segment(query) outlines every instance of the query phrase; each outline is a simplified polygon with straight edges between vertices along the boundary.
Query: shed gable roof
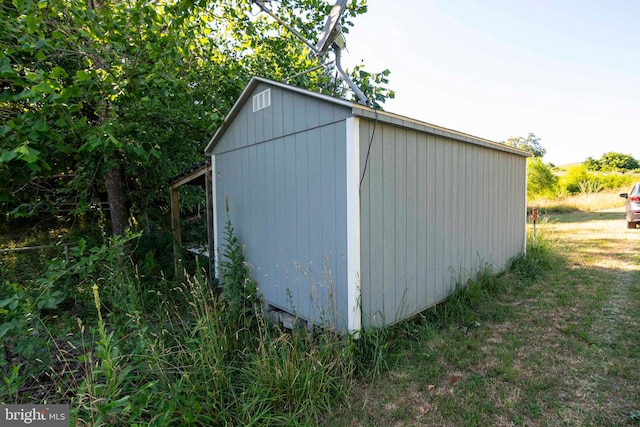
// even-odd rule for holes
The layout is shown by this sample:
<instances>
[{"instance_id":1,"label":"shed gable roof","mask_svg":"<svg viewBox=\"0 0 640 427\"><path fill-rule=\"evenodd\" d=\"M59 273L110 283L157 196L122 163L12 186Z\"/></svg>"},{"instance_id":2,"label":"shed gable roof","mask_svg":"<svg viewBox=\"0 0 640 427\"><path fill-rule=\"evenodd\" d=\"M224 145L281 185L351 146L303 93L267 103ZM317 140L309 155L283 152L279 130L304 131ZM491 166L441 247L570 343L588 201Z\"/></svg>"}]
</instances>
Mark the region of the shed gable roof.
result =
<instances>
[{"instance_id":1,"label":"shed gable roof","mask_svg":"<svg viewBox=\"0 0 640 427\"><path fill-rule=\"evenodd\" d=\"M230 128L235 120L242 111L245 105L249 103L257 88L262 84L296 94L300 94L327 103L348 108L353 108L353 103L348 101L282 83L273 81L260 77L254 76L247 85L223 122L205 148L205 154L209 155L213 153L214 148Z\"/></svg>"},{"instance_id":2,"label":"shed gable roof","mask_svg":"<svg viewBox=\"0 0 640 427\"><path fill-rule=\"evenodd\" d=\"M211 155L215 147L229 129L244 107L249 101L257 87L261 84L304 95L323 102L330 103L340 106L350 108L353 116L360 117L365 119L378 121L403 128L438 135L455 140L515 154L525 157L530 157L532 153L493 141L407 117L384 111L371 108L367 106L278 82L260 77L254 76L247 85L227 116L206 147L205 154Z\"/></svg>"}]
</instances>

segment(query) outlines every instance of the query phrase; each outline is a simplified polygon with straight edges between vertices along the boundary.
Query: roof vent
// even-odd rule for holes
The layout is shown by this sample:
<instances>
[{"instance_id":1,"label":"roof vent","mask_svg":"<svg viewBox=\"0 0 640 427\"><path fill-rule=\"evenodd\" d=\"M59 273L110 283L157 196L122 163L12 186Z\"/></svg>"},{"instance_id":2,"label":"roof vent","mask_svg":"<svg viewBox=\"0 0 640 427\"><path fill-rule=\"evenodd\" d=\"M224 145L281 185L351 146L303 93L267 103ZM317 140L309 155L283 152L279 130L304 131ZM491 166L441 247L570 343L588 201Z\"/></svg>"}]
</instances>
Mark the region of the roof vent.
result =
<instances>
[{"instance_id":1,"label":"roof vent","mask_svg":"<svg viewBox=\"0 0 640 427\"><path fill-rule=\"evenodd\" d=\"M270 89L267 89L253 96L253 112L256 112L265 108L269 107L271 104Z\"/></svg>"}]
</instances>

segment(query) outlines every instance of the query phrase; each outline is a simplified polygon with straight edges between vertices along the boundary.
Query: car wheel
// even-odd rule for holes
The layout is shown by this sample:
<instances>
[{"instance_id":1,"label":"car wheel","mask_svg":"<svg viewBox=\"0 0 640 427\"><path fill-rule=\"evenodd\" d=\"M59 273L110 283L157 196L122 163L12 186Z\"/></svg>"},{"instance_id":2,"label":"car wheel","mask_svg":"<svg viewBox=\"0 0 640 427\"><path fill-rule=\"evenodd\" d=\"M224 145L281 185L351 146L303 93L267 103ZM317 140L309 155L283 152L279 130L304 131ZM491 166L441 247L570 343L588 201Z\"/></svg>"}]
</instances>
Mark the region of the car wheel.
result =
<instances>
[{"instance_id":1,"label":"car wheel","mask_svg":"<svg viewBox=\"0 0 640 427\"><path fill-rule=\"evenodd\" d=\"M633 222L627 222L627 225L628 229L635 229L637 223Z\"/></svg>"}]
</instances>

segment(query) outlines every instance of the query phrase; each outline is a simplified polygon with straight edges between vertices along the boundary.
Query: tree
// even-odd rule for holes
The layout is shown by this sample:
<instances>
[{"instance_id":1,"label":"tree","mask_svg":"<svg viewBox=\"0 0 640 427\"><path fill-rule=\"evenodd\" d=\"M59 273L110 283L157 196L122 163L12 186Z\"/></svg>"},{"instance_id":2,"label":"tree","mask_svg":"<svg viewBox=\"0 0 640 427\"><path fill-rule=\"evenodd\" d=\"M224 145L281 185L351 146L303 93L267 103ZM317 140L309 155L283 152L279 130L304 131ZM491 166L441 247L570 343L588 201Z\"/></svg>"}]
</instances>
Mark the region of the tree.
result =
<instances>
[{"instance_id":1,"label":"tree","mask_svg":"<svg viewBox=\"0 0 640 427\"><path fill-rule=\"evenodd\" d=\"M628 154L624 154L615 152L609 152L602 155L598 162L601 171L621 171L638 169L640 165L637 160Z\"/></svg>"},{"instance_id":2,"label":"tree","mask_svg":"<svg viewBox=\"0 0 640 427\"><path fill-rule=\"evenodd\" d=\"M105 4L96 0L14 0L0 4L0 205L16 214L26 214L73 197L79 202L80 210L85 209L93 198L105 193L110 201L113 232L119 234L124 231L131 209L138 214L167 206L165 184L169 178L202 159L202 150L253 74L281 80L315 66L318 62L306 46L269 17L256 11L252 2L227 0L135 0ZM283 0L278 7L278 13L312 41L319 32L331 5L322 0ZM345 97L344 87L336 84L329 68L300 75L293 84ZM354 77L365 83L364 89L374 102L381 102L394 93L384 88L388 71L375 74L359 69ZM364 1L351 1L343 15L342 24L347 32L354 17L367 11ZM56 192L43 190L52 187L62 189Z\"/></svg>"},{"instance_id":3,"label":"tree","mask_svg":"<svg viewBox=\"0 0 640 427\"><path fill-rule=\"evenodd\" d=\"M587 170L592 171L597 171L601 170L601 167L600 162L592 157L588 157L583 163L584 166Z\"/></svg>"},{"instance_id":4,"label":"tree","mask_svg":"<svg viewBox=\"0 0 640 427\"><path fill-rule=\"evenodd\" d=\"M527 160L527 196L529 200L540 198L549 197L555 195L557 191L558 177L554 175L549 166L545 165L540 157L533 157L528 159Z\"/></svg>"},{"instance_id":5,"label":"tree","mask_svg":"<svg viewBox=\"0 0 640 427\"><path fill-rule=\"evenodd\" d=\"M535 135L535 134L531 132L525 137L511 137L501 143L517 148L522 149L529 152L533 154L534 157L538 157L542 158L546 153L546 149L543 148L540 142L540 138Z\"/></svg>"},{"instance_id":6,"label":"tree","mask_svg":"<svg viewBox=\"0 0 640 427\"><path fill-rule=\"evenodd\" d=\"M148 131L158 124L158 118L175 99L175 87L179 84L180 56L184 51L179 40L186 26L172 25L172 18L151 3L142 1L99 8L101 2L91 1L87 4L78 0L38 2L16 0L12 3L2 2L2 26L7 30L0 35L3 47L0 63L3 141L0 147L0 191L4 200L30 201L19 205L36 210L39 204L56 202L33 191L29 191L30 187L40 188L41 179L66 177L62 198L75 191L83 204L97 193L107 191L114 234L122 234L128 222L131 184L127 179L138 166L145 166L159 156L160 141L150 140Z\"/></svg>"}]
</instances>

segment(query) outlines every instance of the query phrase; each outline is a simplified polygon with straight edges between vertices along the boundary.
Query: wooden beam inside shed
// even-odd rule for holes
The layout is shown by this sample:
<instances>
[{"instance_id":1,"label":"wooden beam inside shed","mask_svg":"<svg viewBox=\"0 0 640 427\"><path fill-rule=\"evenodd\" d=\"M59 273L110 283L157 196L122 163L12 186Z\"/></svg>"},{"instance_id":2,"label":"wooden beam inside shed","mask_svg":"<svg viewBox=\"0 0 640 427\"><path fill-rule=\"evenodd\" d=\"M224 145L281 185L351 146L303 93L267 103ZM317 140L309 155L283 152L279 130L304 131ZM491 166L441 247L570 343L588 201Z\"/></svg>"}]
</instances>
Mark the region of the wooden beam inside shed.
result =
<instances>
[{"instance_id":1,"label":"wooden beam inside shed","mask_svg":"<svg viewBox=\"0 0 640 427\"><path fill-rule=\"evenodd\" d=\"M209 280L213 279L214 271L214 257L213 204L211 199L212 195L212 166L210 160L201 164L195 168L180 175L173 179L169 185L171 196L171 222L173 239L174 259L174 270L176 277L180 272L179 257L182 246L181 223L179 197L179 187L186 185L193 185L205 187L206 207L207 235L207 246L209 257Z\"/></svg>"},{"instance_id":2,"label":"wooden beam inside shed","mask_svg":"<svg viewBox=\"0 0 640 427\"><path fill-rule=\"evenodd\" d=\"M179 255L182 243L181 234L180 214L179 197L179 193L178 186L171 186L170 190L171 192L171 222L173 239L174 261L174 271L176 278L179 273Z\"/></svg>"},{"instance_id":3,"label":"wooden beam inside shed","mask_svg":"<svg viewBox=\"0 0 640 427\"><path fill-rule=\"evenodd\" d=\"M215 266L214 262L215 256L214 250L215 246L213 224L213 212L212 189L212 174L210 168L205 176L206 206L207 235L208 251L209 255L208 259L209 273L209 281L212 285L215 272Z\"/></svg>"}]
</instances>

